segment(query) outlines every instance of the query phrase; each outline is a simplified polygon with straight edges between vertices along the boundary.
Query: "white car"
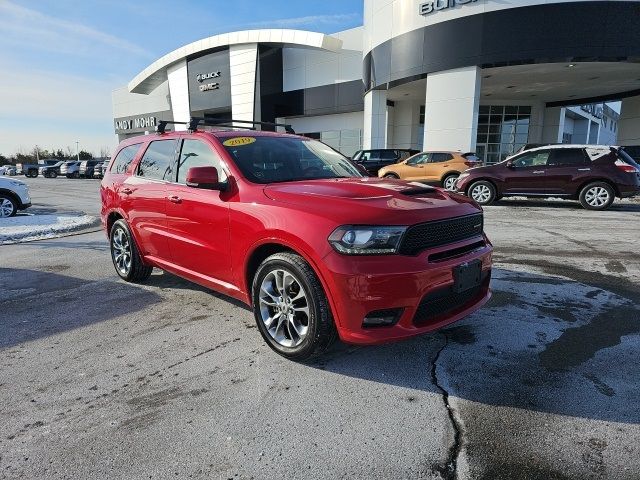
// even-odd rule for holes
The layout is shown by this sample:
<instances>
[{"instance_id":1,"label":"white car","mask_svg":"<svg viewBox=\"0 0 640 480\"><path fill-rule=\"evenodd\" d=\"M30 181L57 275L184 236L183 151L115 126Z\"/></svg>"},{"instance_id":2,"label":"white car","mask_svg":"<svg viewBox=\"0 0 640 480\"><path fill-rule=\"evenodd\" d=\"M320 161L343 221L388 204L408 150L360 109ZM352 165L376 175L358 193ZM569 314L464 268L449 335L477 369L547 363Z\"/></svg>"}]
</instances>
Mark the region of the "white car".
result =
<instances>
[{"instance_id":1,"label":"white car","mask_svg":"<svg viewBox=\"0 0 640 480\"><path fill-rule=\"evenodd\" d=\"M31 206L31 200L28 185L22 181L2 176L0 179L0 219L14 216L19 210L23 210Z\"/></svg>"}]
</instances>

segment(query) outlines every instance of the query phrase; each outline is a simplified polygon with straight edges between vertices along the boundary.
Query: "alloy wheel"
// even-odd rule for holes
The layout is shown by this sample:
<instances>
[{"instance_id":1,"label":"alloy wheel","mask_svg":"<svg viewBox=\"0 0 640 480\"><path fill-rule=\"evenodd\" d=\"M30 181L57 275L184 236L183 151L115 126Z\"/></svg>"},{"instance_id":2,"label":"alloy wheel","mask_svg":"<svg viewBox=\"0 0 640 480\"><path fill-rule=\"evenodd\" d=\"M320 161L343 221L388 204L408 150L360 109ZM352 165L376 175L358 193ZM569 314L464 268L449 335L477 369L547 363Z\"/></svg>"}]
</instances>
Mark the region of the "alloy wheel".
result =
<instances>
[{"instance_id":1,"label":"alloy wheel","mask_svg":"<svg viewBox=\"0 0 640 480\"><path fill-rule=\"evenodd\" d=\"M471 196L476 202L480 203L484 203L488 201L491 197L491 191L487 185L480 184L474 187L471 191Z\"/></svg>"},{"instance_id":2,"label":"alloy wheel","mask_svg":"<svg viewBox=\"0 0 640 480\"><path fill-rule=\"evenodd\" d=\"M10 217L13 213L14 209L14 205L13 204L9 199L5 198L1 198L0 201L0 217Z\"/></svg>"},{"instance_id":3,"label":"alloy wheel","mask_svg":"<svg viewBox=\"0 0 640 480\"><path fill-rule=\"evenodd\" d=\"M116 228L112 238L112 255L115 266L121 274L126 276L130 272L131 266L131 257L132 259L131 245L127 235L122 228Z\"/></svg>"},{"instance_id":4,"label":"alloy wheel","mask_svg":"<svg viewBox=\"0 0 640 480\"><path fill-rule=\"evenodd\" d=\"M586 191L584 198L587 204L593 207L599 208L607 204L610 198L609 192L604 188L600 186L595 186Z\"/></svg>"},{"instance_id":5,"label":"alloy wheel","mask_svg":"<svg viewBox=\"0 0 640 480\"><path fill-rule=\"evenodd\" d=\"M444 184L444 188L449 191L453 191L455 188L455 186L457 178L456 176L450 176L445 179Z\"/></svg>"},{"instance_id":6,"label":"alloy wheel","mask_svg":"<svg viewBox=\"0 0 640 480\"><path fill-rule=\"evenodd\" d=\"M281 346L292 348L298 346L305 338L308 332L310 316L310 308L307 294L301 282L289 271L282 269L275 269L266 274L260 286L259 299L260 316L270 336Z\"/></svg>"}]
</instances>

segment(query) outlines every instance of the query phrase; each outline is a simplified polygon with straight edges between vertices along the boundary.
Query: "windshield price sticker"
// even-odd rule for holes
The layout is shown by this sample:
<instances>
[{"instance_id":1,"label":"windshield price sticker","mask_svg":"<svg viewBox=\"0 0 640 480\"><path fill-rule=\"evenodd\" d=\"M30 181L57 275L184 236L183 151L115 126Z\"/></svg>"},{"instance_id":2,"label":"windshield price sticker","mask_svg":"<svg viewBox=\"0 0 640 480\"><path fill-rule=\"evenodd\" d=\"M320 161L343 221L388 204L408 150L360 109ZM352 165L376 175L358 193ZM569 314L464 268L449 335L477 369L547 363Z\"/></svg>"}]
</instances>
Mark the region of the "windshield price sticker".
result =
<instances>
[{"instance_id":1,"label":"windshield price sticker","mask_svg":"<svg viewBox=\"0 0 640 480\"><path fill-rule=\"evenodd\" d=\"M229 147L242 146L250 144L255 142L257 138L253 137L235 137L225 140L223 143L224 146Z\"/></svg>"}]
</instances>

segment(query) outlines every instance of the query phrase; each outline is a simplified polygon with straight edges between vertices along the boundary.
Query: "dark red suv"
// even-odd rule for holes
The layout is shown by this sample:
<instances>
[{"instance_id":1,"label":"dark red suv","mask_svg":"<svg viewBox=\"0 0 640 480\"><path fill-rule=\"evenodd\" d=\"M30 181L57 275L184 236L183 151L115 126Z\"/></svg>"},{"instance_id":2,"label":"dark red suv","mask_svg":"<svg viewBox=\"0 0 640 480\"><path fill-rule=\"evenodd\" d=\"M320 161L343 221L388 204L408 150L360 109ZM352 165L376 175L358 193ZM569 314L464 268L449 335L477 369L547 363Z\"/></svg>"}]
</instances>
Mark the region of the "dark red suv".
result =
<instances>
[{"instance_id":1,"label":"dark red suv","mask_svg":"<svg viewBox=\"0 0 640 480\"><path fill-rule=\"evenodd\" d=\"M471 199L442 190L402 181L364 177L345 157L319 141L295 135L253 131L193 131L146 135L121 142L101 183L102 223L109 237L113 262L118 275L128 281L145 281L155 266L250 304L262 336L275 351L289 358L303 359L324 350L337 335L348 343L371 344L404 338L437 329L471 313L488 301L492 246L483 231L483 212Z\"/></svg>"},{"instance_id":2,"label":"dark red suv","mask_svg":"<svg viewBox=\"0 0 640 480\"><path fill-rule=\"evenodd\" d=\"M530 149L518 154L498 164L470 169L460 175L455 186L456 191L466 194L482 205L487 205L504 196L551 197L562 197L570 199L578 199L584 208L595 210L604 210L612 204L615 197L624 198L640 194L640 167L622 148L599 146L553 145Z\"/></svg>"}]
</instances>

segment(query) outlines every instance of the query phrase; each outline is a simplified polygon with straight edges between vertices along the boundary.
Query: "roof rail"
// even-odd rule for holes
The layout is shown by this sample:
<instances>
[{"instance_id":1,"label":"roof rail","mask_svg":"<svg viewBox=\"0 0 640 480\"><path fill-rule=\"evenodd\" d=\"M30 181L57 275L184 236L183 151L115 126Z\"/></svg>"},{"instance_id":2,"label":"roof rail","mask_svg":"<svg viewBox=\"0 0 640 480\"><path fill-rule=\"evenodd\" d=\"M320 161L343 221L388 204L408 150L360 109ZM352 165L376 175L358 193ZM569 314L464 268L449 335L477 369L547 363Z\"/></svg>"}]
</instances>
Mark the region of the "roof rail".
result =
<instances>
[{"instance_id":1,"label":"roof rail","mask_svg":"<svg viewBox=\"0 0 640 480\"><path fill-rule=\"evenodd\" d=\"M188 130L193 131L197 130L198 125L213 126L228 128L242 128L251 130L255 130L255 126L283 127L287 133L296 134L290 124L243 120L227 119L210 119L199 117L191 117L189 122L172 121L164 120L159 120L155 131L160 134L165 133L166 126L170 124L173 125L178 124L188 126ZM243 124L247 124L247 126L234 125L238 123Z\"/></svg>"},{"instance_id":2,"label":"roof rail","mask_svg":"<svg viewBox=\"0 0 640 480\"><path fill-rule=\"evenodd\" d=\"M296 134L292 127L288 124L268 122L230 119L210 119L198 117L192 117L189 123L189 130L196 130L198 125L219 126L234 127L236 123L250 125L255 129L255 126L283 127L287 133Z\"/></svg>"}]
</instances>

